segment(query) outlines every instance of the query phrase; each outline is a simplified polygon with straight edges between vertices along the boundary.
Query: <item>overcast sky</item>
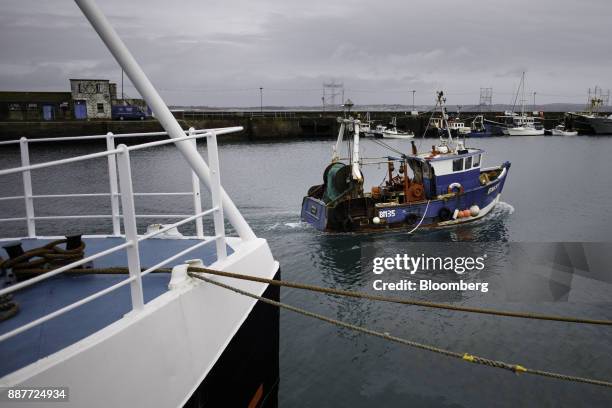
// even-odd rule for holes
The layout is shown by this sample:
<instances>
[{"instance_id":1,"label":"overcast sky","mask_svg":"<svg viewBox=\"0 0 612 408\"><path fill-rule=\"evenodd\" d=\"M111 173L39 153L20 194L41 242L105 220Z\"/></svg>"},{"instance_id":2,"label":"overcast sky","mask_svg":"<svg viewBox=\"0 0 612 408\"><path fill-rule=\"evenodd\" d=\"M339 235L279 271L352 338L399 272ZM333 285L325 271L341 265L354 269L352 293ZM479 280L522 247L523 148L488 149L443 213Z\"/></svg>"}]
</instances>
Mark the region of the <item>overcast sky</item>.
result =
<instances>
[{"instance_id":1,"label":"overcast sky","mask_svg":"<svg viewBox=\"0 0 612 408\"><path fill-rule=\"evenodd\" d=\"M98 0L99 4L168 104L188 104L218 106L259 106L259 87L263 87L264 105L321 105L322 82L334 79L344 83L346 96L359 104L412 103L412 89L416 90L416 104L431 104L436 89L445 89L449 104L478 104L480 87L493 87L493 103L510 103L522 70L527 71L527 93L537 91L537 103L586 101L587 88L597 85L612 89L612 0L515 0L511 1L477 0L376 1L368 0L259 0L255 1L149 0ZM121 70L71 0L1 0L0 5L0 90L68 90L68 77L104 78L120 82ZM126 82L125 93L137 97L137 91Z\"/></svg>"}]
</instances>

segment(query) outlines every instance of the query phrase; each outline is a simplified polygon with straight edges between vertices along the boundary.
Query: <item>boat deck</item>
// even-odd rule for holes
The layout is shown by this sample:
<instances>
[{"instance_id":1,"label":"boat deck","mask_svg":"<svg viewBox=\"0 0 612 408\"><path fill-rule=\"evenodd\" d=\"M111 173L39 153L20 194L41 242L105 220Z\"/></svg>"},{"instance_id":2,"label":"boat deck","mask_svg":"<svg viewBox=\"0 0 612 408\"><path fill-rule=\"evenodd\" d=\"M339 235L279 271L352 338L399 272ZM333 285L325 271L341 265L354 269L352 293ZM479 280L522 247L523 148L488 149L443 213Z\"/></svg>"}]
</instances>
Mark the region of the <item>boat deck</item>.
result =
<instances>
[{"instance_id":1,"label":"boat deck","mask_svg":"<svg viewBox=\"0 0 612 408\"><path fill-rule=\"evenodd\" d=\"M99 298L0 343L0 378L58 351L100 330L121 318L131 310L130 287L126 285ZM20 309L16 316L0 323L0 334L3 334L119 282L128 276L124 274L93 274L78 276L61 274L15 292L14 297ZM140 258L142 267L147 268L199 242L197 239L151 239L140 242ZM169 273L150 273L142 278L143 282L144 301L148 302L167 291L170 278ZM86 242L85 257L125 242L121 237L84 237L82 241ZM165 269L181 263L186 259L200 258L206 266L216 261L215 241L211 241L176 261L169 263ZM126 251L122 250L96 260L93 264L93 268L124 267L127 263ZM26 250L42 246L53 239L22 239L22 247ZM233 252L232 248L227 246L228 255Z\"/></svg>"}]
</instances>

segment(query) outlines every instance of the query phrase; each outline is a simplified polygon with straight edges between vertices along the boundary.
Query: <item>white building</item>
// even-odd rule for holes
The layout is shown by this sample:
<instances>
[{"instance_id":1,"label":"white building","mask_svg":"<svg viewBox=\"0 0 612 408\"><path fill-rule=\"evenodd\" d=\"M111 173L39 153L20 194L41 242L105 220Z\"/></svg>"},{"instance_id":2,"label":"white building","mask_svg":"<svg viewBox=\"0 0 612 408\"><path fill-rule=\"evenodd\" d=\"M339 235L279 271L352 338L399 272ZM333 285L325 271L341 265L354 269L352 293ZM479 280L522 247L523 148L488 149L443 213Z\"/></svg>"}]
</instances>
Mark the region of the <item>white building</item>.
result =
<instances>
[{"instance_id":1,"label":"white building","mask_svg":"<svg viewBox=\"0 0 612 408\"><path fill-rule=\"evenodd\" d=\"M74 115L75 119L111 119L111 85L108 80L96 79L70 79L72 97L74 104Z\"/></svg>"}]
</instances>

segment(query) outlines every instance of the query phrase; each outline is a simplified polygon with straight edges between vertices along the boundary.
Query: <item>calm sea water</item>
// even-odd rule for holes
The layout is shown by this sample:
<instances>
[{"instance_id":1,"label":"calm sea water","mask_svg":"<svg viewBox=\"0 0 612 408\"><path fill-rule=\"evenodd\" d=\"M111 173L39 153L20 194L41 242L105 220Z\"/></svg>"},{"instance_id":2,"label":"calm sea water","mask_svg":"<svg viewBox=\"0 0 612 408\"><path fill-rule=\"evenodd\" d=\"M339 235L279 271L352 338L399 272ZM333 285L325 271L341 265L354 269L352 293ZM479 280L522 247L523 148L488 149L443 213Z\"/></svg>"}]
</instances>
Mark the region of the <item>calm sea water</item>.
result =
<instances>
[{"instance_id":1,"label":"calm sea water","mask_svg":"<svg viewBox=\"0 0 612 408\"><path fill-rule=\"evenodd\" d=\"M322 234L300 222L299 213L302 197L309 186L319 183L331 153L332 141L304 141L258 144L220 144L223 184L258 235L267 238L285 279L351 290L370 290L372 275L361 268L361 249L365 244L402 245L415 241L432 242L476 241L483 242L587 242L610 241L612 189L612 137L571 137L494 138L470 141L470 145L487 150L484 165L496 165L506 160L513 162L500 204L489 217L476 223L437 231L419 231L413 235L390 233L380 235ZM474 365L362 335L283 311L281 315L280 382L279 399L282 407L307 406L359 407L384 406L450 407L529 406L612 406L612 393L607 389L509 373ZM612 380L612 332L609 328L487 317L311 294L291 289L282 289L282 300L329 316L424 343L516 363L532 368ZM536 301L514 303L490 294L458 297L448 294L422 295L418 298L490 307L612 319L610 291L584 293L586 301ZM170 146L132 153L135 191L189 191L190 175L178 153ZM50 169L33 172L35 194L108 192L105 159L67 165L69 172ZM35 207L37 215L109 214L110 208L107 198L82 198L74 200L56 199L38 200ZM191 213L191 198L143 197L137 199L138 213ZM91 220L84 222L37 223L38 233L59 234L74 232L95 233L110 232L107 221ZM32 163L98 151L103 145L31 146ZM21 194L20 176L0 178L3 196ZM0 201L0 218L24 215L22 202ZM19 165L19 154L15 148L0 149L1 168ZM365 170L366 185L378 185L386 169L374 165ZM0 223L1 236L16 236L26 233L22 223ZM376 145L364 141L364 155L373 157L389 154ZM391 141L392 146L409 151L409 142ZM422 148L426 149L432 141L424 140ZM205 145L199 147L205 156Z\"/></svg>"}]
</instances>

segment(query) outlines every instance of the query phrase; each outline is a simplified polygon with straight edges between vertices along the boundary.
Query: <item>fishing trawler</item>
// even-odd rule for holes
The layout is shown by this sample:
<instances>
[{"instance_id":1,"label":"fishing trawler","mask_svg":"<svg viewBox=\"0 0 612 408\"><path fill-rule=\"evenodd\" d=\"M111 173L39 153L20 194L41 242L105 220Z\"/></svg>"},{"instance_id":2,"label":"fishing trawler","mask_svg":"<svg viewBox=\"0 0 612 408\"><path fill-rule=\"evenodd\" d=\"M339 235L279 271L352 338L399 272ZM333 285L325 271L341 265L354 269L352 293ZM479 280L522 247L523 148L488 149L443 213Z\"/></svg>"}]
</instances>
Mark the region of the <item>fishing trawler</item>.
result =
<instances>
[{"instance_id":1,"label":"fishing trawler","mask_svg":"<svg viewBox=\"0 0 612 408\"><path fill-rule=\"evenodd\" d=\"M187 268L195 266L259 276L268 279L279 279L280 269L265 239L257 237L221 185L216 136L241 131L240 127L184 131L96 4L91 0L74 0L159 119L165 131L152 134L96 135L1 142L20 146L21 167L0 169L0 178L20 176L23 190L2 196L0 200L25 203L25 216L0 219L3 224L25 223L28 235L5 237L0 240L0 334L0 390L3 407L39 406L41 401L56 402L65 407L126 407L277 406L279 317L277 309L210 283L225 283L270 299L279 299L279 288L260 283L212 276L207 283L193 277ZM134 192L130 153L165 145L175 146L191 171L192 192ZM36 194L33 179L41 171L60 171L66 164L96 159L108 162L109 192ZM40 142L76 142L105 139L107 148L98 152L30 165L29 145ZM78 208L69 214L44 216L38 213L46 198L79 200L85 196L108 200L111 214L79 215ZM194 214L136 213L134 197L191 195ZM78 226L94 219L107 221L107 234L66 231L66 220ZM211 208L202 210L200 181L210 189ZM116 141L154 136L163 140L127 146ZM145 228L137 220L179 218L173 224L153 224ZM208 157L206 163L195 146L197 139L206 140ZM50 234L37 234L40 221L57 222L55 227L45 224ZM212 216L211 230L205 235L202 218ZM227 219L238 236L226 236L224 223ZM195 223L195 234L187 235L178 230ZM74 175L68 167L62 177L69 181Z\"/></svg>"},{"instance_id":2,"label":"fishing trawler","mask_svg":"<svg viewBox=\"0 0 612 408\"><path fill-rule=\"evenodd\" d=\"M397 118L394 116L388 126L381 125L371 126L372 122L369 118L369 112L366 117L366 123L360 123L360 130L365 137L392 139L410 139L414 138L414 133L410 131L402 131L397 128ZM350 109L353 105L349 100L344 106Z\"/></svg>"},{"instance_id":3,"label":"fishing trawler","mask_svg":"<svg viewBox=\"0 0 612 408\"><path fill-rule=\"evenodd\" d=\"M465 135L469 138L488 137L492 136L491 129L485 124L484 115L478 115L472 120L470 128L469 126L470 131Z\"/></svg>"},{"instance_id":4,"label":"fishing trawler","mask_svg":"<svg viewBox=\"0 0 612 408\"><path fill-rule=\"evenodd\" d=\"M386 128L382 130L382 138L391 139L410 139L414 138L414 133L405 131L398 130L397 125L397 118L394 116L392 119L390 124L391 126L390 128Z\"/></svg>"},{"instance_id":5,"label":"fishing trawler","mask_svg":"<svg viewBox=\"0 0 612 408\"><path fill-rule=\"evenodd\" d=\"M585 112L568 112L565 116L565 120L566 124L570 124L575 130L582 134L612 134L612 115L602 113L601 110L608 104L609 98L609 91L605 95L600 88L596 86L593 93L589 90L588 100Z\"/></svg>"},{"instance_id":6,"label":"fishing trawler","mask_svg":"<svg viewBox=\"0 0 612 408\"><path fill-rule=\"evenodd\" d=\"M356 232L394 230L416 231L419 227L443 227L477 220L488 214L499 201L510 166L509 161L494 167L483 168L485 150L465 146L465 140L454 140L447 123L441 123L447 133L428 151L419 153L413 141L411 154L395 150L397 156L386 156L387 176L383 182L367 191L364 187L364 179L361 167L368 164L368 159L360 157L360 121L350 118L339 118L340 129L330 162L323 174L323 183L311 187L301 203L301 219L319 230L330 232ZM339 152L346 133L353 136L346 139L350 147L347 163L341 161ZM438 92L436 108L440 107L442 121L446 122L443 92Z\"/></svg>"}]
</instances>

